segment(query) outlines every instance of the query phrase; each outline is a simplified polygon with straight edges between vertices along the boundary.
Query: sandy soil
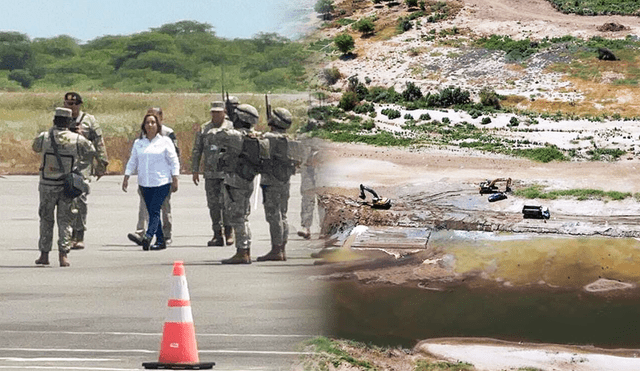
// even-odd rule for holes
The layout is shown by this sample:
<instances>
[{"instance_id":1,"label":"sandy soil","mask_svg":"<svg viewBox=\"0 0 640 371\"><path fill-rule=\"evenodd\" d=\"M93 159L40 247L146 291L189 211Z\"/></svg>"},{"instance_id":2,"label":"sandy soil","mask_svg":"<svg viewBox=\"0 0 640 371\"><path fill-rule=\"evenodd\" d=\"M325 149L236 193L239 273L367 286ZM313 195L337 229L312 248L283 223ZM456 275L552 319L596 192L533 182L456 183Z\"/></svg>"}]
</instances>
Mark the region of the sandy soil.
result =
<instances>
[{"instance_id":1,"label":"sandy soil","mask_svg":"<svg viewBox=\"0 0 640 371\"><path fill-rule=\"evenodd\" d=\"M498 230L591 235L595 234L640 237L640 206L633 198L624 201L526 200L511 196L506 200L491 204L477 194L478 183L487 179L513 178L515 188L539 183L548 189L594 188L607 191L640 192L640 162L634 153L635 142L629 144L630 154L615 162L555 162L544 164L504 156L457 149L437 148L406 149L384 148L350 144L329 144L325 150L326 159L321 176L328 205L334 203L335 214L346 220L369 223L384 226L397 226L409 221L426 226L435 219L457 218L462 212L463 227L499 225ZM436 89L443 84L454 83L459 86L475 88L487 81L493 81L501 92L529 96L533 93L548 99L583 99L579 91L564 96L554 93L571 90L571 85L556 74L543 73L543 68L513 72L498 58L484 58L481 63L468 62L468 66L451 65L450 70L440 72L438 76L416 74L415 66L446 65L446 60L418 53L412 59L408 50L432 46L419 41L425 27L385 41L359 39L356 43L358 56L355 60L337 60L331 63L346 76L370 77L373 85L394 86L400 90L407 81L414 81L423 88ZM436 28L467 28L480 35L497 34L536 39L569 35L586 38L597 35L611 38L640 33L640 18L616 16L584 17L560 14L545 0L464 0L462 9L455 18L436 24ZM530 365L543 370L631 370L640 367L635 354L609 352L593 348L581 349L540 344L496 344L489 340L447 341L437 339L416 348L438 358L475 364L477 370L509 370ZM441 263L432 264L433 269L423 269L425 263L440 261L438 256L429 261L424 255L417 264L402 267L380 264L373 266L353 264L350 270L347 264L336 268L337 272L350 272L344 276L370 282L404 284L410 279L448 276ZM371 185L380 195L394 200L393 217L370 217L358 203L359 184ZM552 218L540 229L530 229L532 224L523 223L521 211L523 203L548 205ZM571 148L576 138L571 135L553 137L554 123L549 123L548 129L541 132L541 138L547 136L562 148ZM628 27L624 32L599 32L596 27L608 22L616 22ZM599 130L603 127L585 128L585 123L564 122L554 125L573 130ZM375 124L388 130L402 130L396 123L383 121L378 114ZM639 137L635 131L609 140L618 144L626 137ZM346 240L335 239L328 242L338 246ZM422 211L429 215L423 219L415 216Z\"/></svg>"}]
</instances>

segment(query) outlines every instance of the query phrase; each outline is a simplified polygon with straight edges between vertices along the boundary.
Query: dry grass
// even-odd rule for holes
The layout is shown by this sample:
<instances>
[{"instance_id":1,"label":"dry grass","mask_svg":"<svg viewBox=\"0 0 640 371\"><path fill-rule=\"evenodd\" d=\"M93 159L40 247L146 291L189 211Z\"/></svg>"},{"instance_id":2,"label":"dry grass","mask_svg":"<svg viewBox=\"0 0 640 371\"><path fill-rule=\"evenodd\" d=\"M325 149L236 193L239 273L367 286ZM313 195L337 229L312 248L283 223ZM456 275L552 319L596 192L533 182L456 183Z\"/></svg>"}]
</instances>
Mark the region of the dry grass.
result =
<instances>
[{"instance_id":1,"label":"dry grass","mask_svg":"<svg viewBox=\"0 0 640 371\"><path fill-rule=\"evenodd\" d=\"M112 174L122 173L129 156L131 145L139 130L142 119L148 107L161 106L164 112L164 123L175 131L182 154L181 158L182 172L189 172L191 153L195 132L201 125L209 120L209 106L211 101L221 99L220 94L141 94L119 93L81 93L85 102L83 109L95 116L102 129L110 163L107 171ZM32 140L41 132L51 128L54 108L61 105L64 92L56 93L2 93L0 101L0 174L37 174L41 158L31 150ZM307 99L274 96L270 96L270 103L273 108L282 106L290 110L295 118L291 131L297 130L306 119ZM260 131L267 130L265 115L265 100L263 95L239 95L241 102L253 105L261 114L261 121L255 128Z\"/></svg>"}]
</instances>

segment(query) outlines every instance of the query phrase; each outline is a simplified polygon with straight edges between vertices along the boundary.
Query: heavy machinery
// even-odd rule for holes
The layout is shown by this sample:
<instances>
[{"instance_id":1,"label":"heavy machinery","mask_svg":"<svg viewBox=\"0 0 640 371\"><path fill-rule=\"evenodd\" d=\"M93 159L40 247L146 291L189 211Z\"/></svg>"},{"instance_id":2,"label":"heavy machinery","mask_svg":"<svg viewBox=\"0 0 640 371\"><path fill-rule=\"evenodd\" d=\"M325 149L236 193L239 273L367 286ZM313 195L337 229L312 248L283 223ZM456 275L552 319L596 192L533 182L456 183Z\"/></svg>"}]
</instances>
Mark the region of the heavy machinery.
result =
<instances>
[{"instance_id":1,"label":"heavy machinery","mask_svg":"<svg viewBox=\"0 0 640 371\"><path fill-rule=\"evenodd\" d=\"M511 188L512 178L497 178L492 180L487 180L479 184L479 193L482 194L494 193L507 192L511 192ZM501 189L495 184L505 182L505 190L499 190Z\"/></svg>"},{"instance_id":2,"label":"heavy machinery","mask_svg":"<svg viewBox=\"0 0 640 371\"><path fill-rule=\"evenodd\" d=\"M549 209L546 207L534 205L524 205L522 210L523 218L528 219L550 219L550 214Z\"/></svg>"}]
</instances>

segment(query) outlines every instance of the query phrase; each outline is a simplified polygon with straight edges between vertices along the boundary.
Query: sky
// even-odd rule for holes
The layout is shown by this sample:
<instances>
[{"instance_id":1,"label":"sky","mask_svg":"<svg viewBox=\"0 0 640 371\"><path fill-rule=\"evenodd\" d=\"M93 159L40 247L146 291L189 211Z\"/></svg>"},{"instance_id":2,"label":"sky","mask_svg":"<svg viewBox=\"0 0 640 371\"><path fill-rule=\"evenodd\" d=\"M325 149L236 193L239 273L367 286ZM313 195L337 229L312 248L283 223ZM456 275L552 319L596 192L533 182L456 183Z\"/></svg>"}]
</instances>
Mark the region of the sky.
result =
<instances>
[{"instance_id":1,"label":"sky","mask_svg":"<svg viewBox=\"0 0 640 371\"><path fill-rule=\"evenodd\" d=\"M106 35L128 35L144 31L169 23L185 20L189 20L211 24L217 36L230 39L239 38L250 38L261 32L274 32L292 39L298 38L303 23L307 23L309 18L313 16L313 7L317 0L131 0L75 0L71 1L51 0L0 0L0 31L15 31L27 35L32 39L68 35L84 42Z\"/></svg>"}]
</instances>

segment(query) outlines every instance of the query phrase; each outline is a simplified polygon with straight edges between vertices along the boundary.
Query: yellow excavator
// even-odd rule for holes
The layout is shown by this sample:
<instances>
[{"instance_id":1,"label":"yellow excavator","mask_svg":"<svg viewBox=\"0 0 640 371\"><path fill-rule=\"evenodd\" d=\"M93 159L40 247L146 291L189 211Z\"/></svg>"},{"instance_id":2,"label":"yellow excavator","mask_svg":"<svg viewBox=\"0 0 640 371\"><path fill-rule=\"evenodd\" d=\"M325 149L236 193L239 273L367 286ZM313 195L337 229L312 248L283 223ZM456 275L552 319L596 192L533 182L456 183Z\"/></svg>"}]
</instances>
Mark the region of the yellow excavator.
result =
<instances>
[{"instance_id":1,"label":"yellow excavator","mask_svg":"<svg viewBox=\"0 0 640 371\"><path fill-rule=\"evenodd\" d=\"M479 185L479 193L482 194L496 193L505 192L511 192L511 188L512 180L511 178L495 178L497 179L483 181ZM502 192L499 187L495 184L505 182L505 188Z\"/></svg>"}]
</instances>

